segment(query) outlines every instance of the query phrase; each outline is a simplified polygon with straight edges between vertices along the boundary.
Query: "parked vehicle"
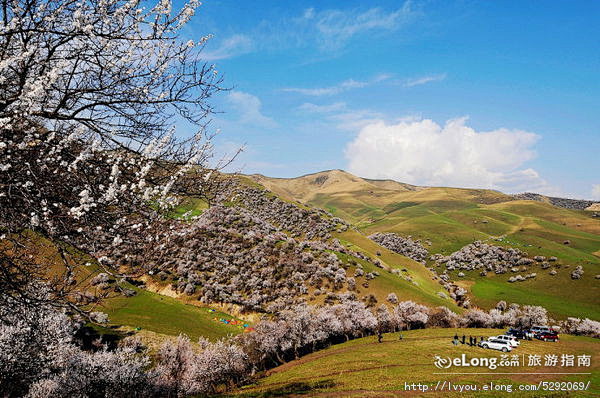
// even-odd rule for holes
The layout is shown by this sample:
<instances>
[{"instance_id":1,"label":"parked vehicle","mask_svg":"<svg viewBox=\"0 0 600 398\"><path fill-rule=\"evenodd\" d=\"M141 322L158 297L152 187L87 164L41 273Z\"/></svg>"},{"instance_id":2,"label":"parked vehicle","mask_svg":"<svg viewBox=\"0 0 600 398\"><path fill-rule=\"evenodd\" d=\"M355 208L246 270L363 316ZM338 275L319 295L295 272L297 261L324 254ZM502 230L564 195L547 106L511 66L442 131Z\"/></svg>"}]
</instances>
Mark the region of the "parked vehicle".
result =
<instances>
[{"instance_id":1,"label":"parked vehicle","mask_svg":"<svg viewBox=\"0 0 600 398\"><path fill-rule=\"evenodd\" d=\"M506 333L506 335L513 336L517 338L518 339L529 339L530 337L530 332L525 330L516 329L510 328Z\"/></svg>"},{"instance_id":2,"label":"parked vehicle","mask_svg":"<svg viewBox=\"0 0 600 398\"><path fill-rule=\"evenodd\" d=\"M535 337L540 340L557 342L559 340L559 336L557 332L552 331L550 332L541 332L536 334Z\"/></svg>"},{"instance_id":3,"label":"parked vehicle","mask_svg":"<svg viewBox=\"0 0 600 398\"><path fill-rule=\"evenodd\" d=\"M491 337L491 339L498 339L500 340L509 342L510 345L514 348L518 347L520 344L520 343L515 336L507 335L498 335L500 336Z\"/></svg>"},{"instance_id":4,"label":"parked vehicle","mask_svg":"<svg viewBox=\"0 0 600 398\"><path fill-rule=\"evenodd\" d=\"M511 345L508 341L492 338L491 339L485 340L480 342L479 344L482 348L489 349L494 349L499 350L503 352L508 352L512 351L513 347Z\"/></svg>"},{"instance_id":5,"label":"parked vehicle","mask_svg":"<svg viewBox=\"0 0 600 398\"><path fill-rule=\"evenodd\" d=\"M538 334L538 333L547 332L552 332L552 330L550 327L546 326L533 326L530 330L534 335L534 336Z\"/></svg>"}]
</instances>

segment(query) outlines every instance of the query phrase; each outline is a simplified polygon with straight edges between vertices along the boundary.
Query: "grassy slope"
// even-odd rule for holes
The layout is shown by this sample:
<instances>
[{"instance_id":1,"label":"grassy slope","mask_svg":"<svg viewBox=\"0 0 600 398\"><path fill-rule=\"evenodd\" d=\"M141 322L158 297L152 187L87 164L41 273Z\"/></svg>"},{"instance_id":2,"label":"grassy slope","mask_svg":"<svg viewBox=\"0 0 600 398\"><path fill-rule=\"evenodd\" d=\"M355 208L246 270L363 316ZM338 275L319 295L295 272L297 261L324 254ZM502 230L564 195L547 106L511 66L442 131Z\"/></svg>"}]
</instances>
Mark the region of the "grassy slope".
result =
<instances>
[{"instance_id":1,"label":"grassy slope","mask_svg":"<svg viewBox=\"0 0 600 398\"><path fill-rule=\"evenodd\" d=\"M428 329L403 332L403 340L399 342L397 333L384 335L384 343L378 344L375 336L355 340L328 348L276 368L255 384L244 387L232 395L240 397L261 397L306 394L311 396L356 397L383 396L397 396L404 393L404 383L428 383L433 387L440 380L481 385L488 382L518 384L529 383L536 384L540 381L591 381L591 390L584 394L573 394L568 396L597 396L600 392L600 362L592 360L591 367L556 368L550 367L498 367L495 371L484 368L452 368L448 370L439 370L433 365L434 355L456 358L464 352L468 357L500 357L502 352L475 347L462 346L454 347L451 342L455 329ZM526 354L556 354L591 355L594 359L600 352L600 341L585 337L563 336L559 343L546 343L539 341L526 341L513 353ZM593 375L500 375L499 372L591 372ZM465 331L475 336L490 336L499 334L501 330L480 329L458 330L459 335ZM474 372L497 373L490 375L436 375L435 372ZM533 397L558 395L548 392L520 393L516 391L509 395ZM451 394L446 391L441 393L429 392L423 396L472 396L467 393ZM502 395L498 393L479 393L477 397L496 397ZM410 396L421 396L414 393Z\"/></svg>"},{"instance_id":2,"label":"grassy slope","mask_svg":"<svg viewBox=\"0 0 600 398\"><path fill-rule=\"evenodd\" d=\"M204 210L208 208L208 204L204 200L196 198L185 198L177 207L172 210L168 216L176 219L182 218L185 214L186 218L193 217L201 215Z\"/></svg>"},{"instance_id":3,"label":"grassy slope","mask_svg":"<svg viewBox=\"0 0 600 398\"><path fill-rule=\"evenodd\" d=\"M108 313L111 325L122 325L134 328L140 328L164 335L176 336L180 334L187 334L193 341L202 336L214 340L243 332L239 327L222 323L214 320L214 318L232 319L230 315L220 312L208 312L209 307L200 307L183 303L175 298L165 296L142 289L133 288L138 292L135 296L127 298L122 296L109 299L104 302L101 311Z\"/></svg>"},{"instance_id":4,"label":"grassy slope","mask_svg":"<svg viewBox=\"0 0 600 398\"><path fill-rule=\"evenodd\" d=\"M400 300L411 300L431 306L445 306L457 312L463 311L451 299L438 296L437 292L444 292L444 288L432 279L433 274L422 265L403 256L385 249L356 231L349 230L343 233L333 233L334 237L339 239L342 244L355 251L363 252L372 258L381 260L390 271L381 269L365 261L354 259L363 265L365 273L376 271L381 275L369 282L368 289L361 286L365 280L364 276L356 278L358 288L355 292L359 298L371 294L376 297L378 304L387 303L386 298L389 293L395 293ZM305 176L301 183L285 179L272 179L257 175L240 179L244 183L261 187L265 187L282 199L303 208L307 207L299 202L293 193L301 193L301 195L311 195L312 190L317 189L322 192L335 192L339 183L359 184L360 189L378 189L377 185L390 186L395 186L403 191L408 189L404 185L388 181L367 181L338 170ZM401 277L390 272L393 268L406 269L401 276L410 276L415 283L410 282ZM329 176L325 183L314 185L314 179L325 174ZM318 296L314 298L309 297L309 304L319 304L323 302L324 296ZM348 256L338 253L338 257L345 262L349 260ZM353 276L355 268L351 266L347 276ZM275 180L277 184L272 184L270 180ZM377 252L381 252L381 256L376 256Z\"/></svg>"},{"instance_id":5,"label":"grassy slope","mask_svg":"<svg viewBox=\"0 0 600 398\"><path fill-rule=\"evenodd\" d=\"M414 284L392 273L374 266L367 262L359 260L366 272L378 271L380 276L370 281L369 289L358 288L365 293L375 294L379 302L384 302L389 293L394 292L400 300L412 300L430 306L446 306L457 312L462 310L454 304L454 300L442 298L436 294L444 291L440 284L432 280L432 273L421 264L382 247L359 233L350 230L346 232L335 234L341 242L354 250L360 251L380 260L391 269L407 269L402 275L411 277L417 284ZM382 254L376 257L378 251ZM363 282L359 278L358 283Z\"/></svg>"},{"instance_id":6,"label":"grassy slope","mask_svg":"<svg viewBox=\"0 0 600 398\"><path fill-rule=\"evenodd\" d=\"M535 266L530 272L536 272L538 276L533 280L512 284L505 282L512 275L489 275L483 278L475 272L467 273L464 285L472 288L472 302L487 309L500 300L543 305L556 317L585 316L600 319L600 312L596 304L600 296L600 281L594 278L600 271L600 219L592 218L590 212L561 209L545 203L529 201L514 201L508 196L495 191L446 188L428 188L413 190L401 188L393 189L393 184L373 184L366 180L336 170L329 179L330 185L314 186L314 178L328 173L322 173L289 180L263 178L265 185L273 187L284 186L288 196L297 196L308 203L325 209L355 225L366 234L377 232L394 232L433 242L429 252L448 254L475 240L486 240L494 244L519 248L531 255L557 256L562 266L555 277L550 276L548 271ZM571 269L581 264L586 272L581 280L573 281L570 277ZM375 252L366 239L361 239L356 245L368 252ZM567 240L571 241L569 245L562 244ZM498 242L495 237L504 237Z\"/></svg>"},{"instance_id":7,"label":"grassy slope","mask_svg":"<svg viewBox=\"0 0 600 398\"><path fill-rule=\"evenodd\" d=\"M600 259L593 253L600 248L600 234L597 229L599 222L580 212L559 209L543 203L533 202L510 202L446 210L440 209L439 202L424 202L418 205L396 211L390 218L372 224L365 228L366 232L387 231L431 240L433 244L431 251L448 254L477 239L500 245L519 248L531 255L557 256L561 264L571 267L558 269L558 275L550 276L548 271L535 266L530 272L536 272L538 276L533 280L512 284L505 282L511 275L492 275L482 277L476 272L467 273L465 278L475 282L472 289L474 303L484 307L490 307L500 300L545 306L554 315L561 318L568 316L585 316L600 320L600 311L595 304L600 296L600 282L593 277L600 272ZM585 273L581 280L572 281L569 273L577 265L583 265ZM415 214L417 208L429 211L426 215ZM405 219L393 218L404 212ZM503 235L502 242L491 239ZM567 240L571 241L569 245L562 244Z\"/></svg>"},{"instance_id":8,"label":"grassy slope","mask_svg":"<svg viewBox=\"0 0 600 398\"><path fill-rule=\"evenodd\" d=\"M238 327L221 323L213 320L213 317L231 319L230 315L220 312L208 313L208 307L200 307L185 303L175 298L165 296L135 287L126 282L124 287L135 290L138 294L128 298L124 296L111 293L93 310L105 312L109 315L109 326L127 326L133 328L139 327L164 335L176 336L183 333L195 340L201 335L213 340L242 332ZM102 270L93 258L68 245L61 244L68 254L74 265L74 276L77 282L77 289L94 292L96 288L90 285L90 280ZM23 233L21 239L25 239L29 242L28 246L34 248L32 255L47 265L53 274L63 271L57 249L57 243L32 232L28 231ZM110 287L115 286L114 281Z\"/></svg>"}]
</instances>

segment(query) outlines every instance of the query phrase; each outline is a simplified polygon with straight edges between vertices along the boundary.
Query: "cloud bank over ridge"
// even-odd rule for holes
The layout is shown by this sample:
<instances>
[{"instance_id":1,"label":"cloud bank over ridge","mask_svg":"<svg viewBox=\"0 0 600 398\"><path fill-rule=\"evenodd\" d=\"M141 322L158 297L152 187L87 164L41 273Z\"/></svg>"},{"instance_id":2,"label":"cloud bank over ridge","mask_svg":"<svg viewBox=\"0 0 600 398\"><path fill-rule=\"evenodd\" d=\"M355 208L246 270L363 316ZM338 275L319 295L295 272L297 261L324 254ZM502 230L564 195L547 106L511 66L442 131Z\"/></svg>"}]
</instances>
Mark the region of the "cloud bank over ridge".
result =
<instances>
[{"instance_id":1,"label":"cloud bank over ridge","mask_svg":"<svg viewBox=\"0 0 600 398\"><path fill-rule=\"evenodd\" d=\"M534 146L540 137L536 134L521 130L511 130L503 128L486 132L479 132L466 125L467 117L449 120L442 126L429 119L402 121L396 124L389 124L379 121L363 127L353 141L348 144L345 151L349 171L360 176L370 178L388 178L419 185L488 188L509 192L535 191L543 193L553 193L554 189L546 183L534 169L525 167L525 163L536 157Z\"/></svg>"}]
</instances>

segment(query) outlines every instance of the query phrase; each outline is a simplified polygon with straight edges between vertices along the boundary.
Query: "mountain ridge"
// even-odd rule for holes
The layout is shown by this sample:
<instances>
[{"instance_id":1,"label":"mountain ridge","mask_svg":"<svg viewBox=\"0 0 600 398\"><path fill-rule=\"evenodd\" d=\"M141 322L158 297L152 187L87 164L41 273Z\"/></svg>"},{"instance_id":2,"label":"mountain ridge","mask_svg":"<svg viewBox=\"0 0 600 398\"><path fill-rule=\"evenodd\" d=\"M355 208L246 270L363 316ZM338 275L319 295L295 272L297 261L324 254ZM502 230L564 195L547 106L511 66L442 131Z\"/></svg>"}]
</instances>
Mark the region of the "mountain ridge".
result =
<instances>
[{"instance_id":1,"label":"mountain ridge","mask_svg":"<svg viewBox=\"0 0 600 398\"><path fill-rule=\"evenodd\" d=\"M357 176L342 169L330 169L306 174L295 177L271 177L258 173L247 175L251 179L265 186L270 190L276 193L283 194L289 199L304 202L311 199L321 190L317 187L332 187L331 180L335 183L344 183L341 188L345 188L347 192L358 191L362 189L374 188L389 191L402 192L432 189L462 190L478 192L486 191L496 193L504 196L506 202L513 200L527 200L547 203L557 207L580 210L596 211L600 210L600 201L549 196L530 192L525 192L514 194L507 194L497 190L484 188L468 188L437 186L422 186L405 183L391 179L374 179ZM347 185L352 182L359 185L351 187ZM329 194L333 189L326 189ZM307 184L302 187L302 183ZM307 188L316 188L312 190Z\"/></svg>"}]
</instances>

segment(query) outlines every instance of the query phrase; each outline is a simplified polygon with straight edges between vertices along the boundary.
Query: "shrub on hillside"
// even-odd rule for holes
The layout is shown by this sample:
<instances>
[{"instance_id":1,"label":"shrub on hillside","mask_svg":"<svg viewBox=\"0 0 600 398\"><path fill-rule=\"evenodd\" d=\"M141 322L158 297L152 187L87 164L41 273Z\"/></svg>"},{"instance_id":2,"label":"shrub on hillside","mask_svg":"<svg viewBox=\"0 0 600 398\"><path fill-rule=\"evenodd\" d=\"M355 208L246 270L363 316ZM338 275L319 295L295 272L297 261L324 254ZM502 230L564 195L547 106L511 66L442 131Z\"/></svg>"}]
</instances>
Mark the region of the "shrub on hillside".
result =
<instances>
[{"instance_id":1,"label":"shrub on hillside","mask_svg":"<svg viewBox=\"0 0 600 398\"><path fill-rule=\"evenodd\" d=\"M393 293L389 293L386 299L388 299L386 300L392 304L397 304L398 302L398 298L396 294L392 292Z\"/></svg>"},{"instance_id":2,"label":"shrub on hillside","mask_svg":"<svg viewBox=\"0 0 600 398\"><path fill-rule=\"evenodd\" d=\"M396 323L393 318L386 304L382 304L376 309L377 327L381 332L388 332L396 330Z\"/></svg>"},{"instance_id":3,"label":"shrub on hillside","mask_svg":"<svg viewBox=\"0 0 600 398\"><path fill-rule=\"evenodd\" d=\"M577 266L571 273L571 279L575 280L580 279L581 279L584 273L583 267L581 266Z\"/></svg>"},{"instance_id":4,"label":"shrub on hillside","mask_svg":"<svg viewBox=\"0 0 600 398\"><path fill-rule=\"evenodd\" d=\"M396 252L423 264L424 264L428 256L428 252L426 248L421 245L420 241L415 241L408 237L406 238L394 233L375 233L377 234L370 235L369 238L384 247L392 251Z\"/></svg>"}]
</instances>

